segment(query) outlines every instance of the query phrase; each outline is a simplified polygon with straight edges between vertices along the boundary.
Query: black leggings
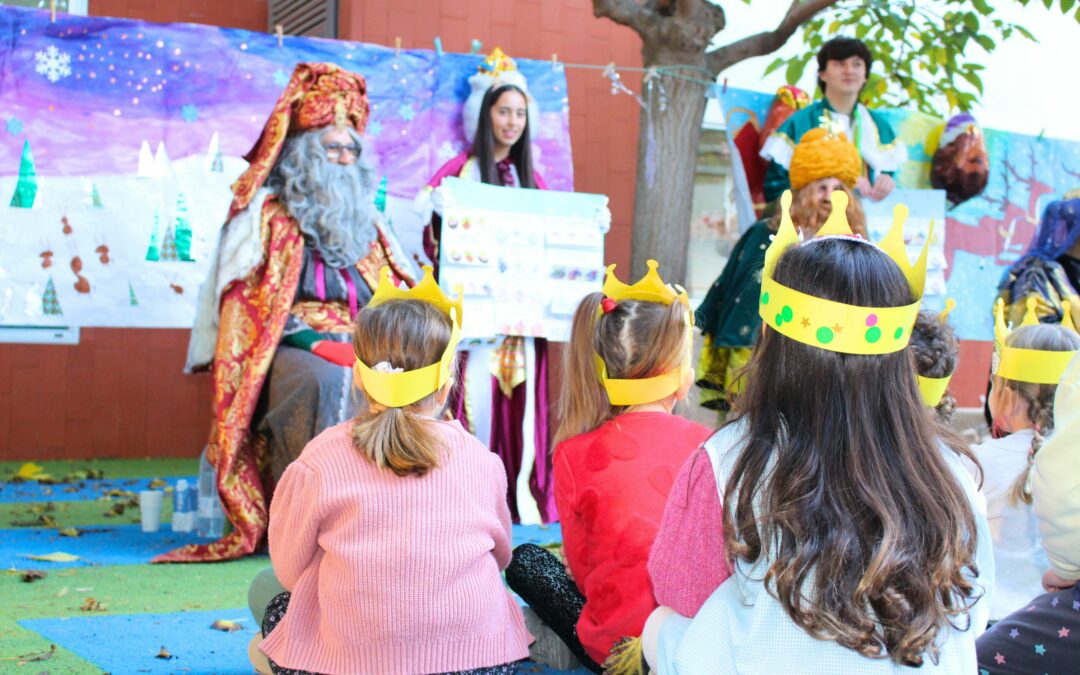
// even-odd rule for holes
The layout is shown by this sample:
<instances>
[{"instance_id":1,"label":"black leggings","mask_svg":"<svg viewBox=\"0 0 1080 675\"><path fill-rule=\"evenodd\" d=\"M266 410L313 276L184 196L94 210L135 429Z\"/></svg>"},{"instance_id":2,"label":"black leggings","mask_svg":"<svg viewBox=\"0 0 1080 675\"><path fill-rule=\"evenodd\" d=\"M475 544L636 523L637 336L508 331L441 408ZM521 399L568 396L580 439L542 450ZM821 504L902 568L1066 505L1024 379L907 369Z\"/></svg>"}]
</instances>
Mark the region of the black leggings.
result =
<instances>
[{"instance_id":1,"label":"black leggings","mask_svg":"<svg viewBox=\"0 0 1080 675\"><path fill-rule=\"evenodd\" d=\"M286 591L273 598L267 606L262 625L262 632L264 636L268 636L286 614L291 594ZM512 662L507 664L442 674L444 675L515 675L519 662ZM273 673L277 675L317 675L308 671L283 668L268 659Z\"/></svg>"},{"instance_id":2,"label":"black leggings","mask_svg":"<svg viewBox=\"0 0 1080 675\"><path fill-rule=\"evenodd\" d=\"M522 544L513 551L512 561L505 571L507 585L528 604L542 621L558 635L585 667L596 673L601 673L603 668L589 657L578 638L576 626L583 608L585 600L559 559L546 550L533 544Z\"/></svg>"}]
</instances>

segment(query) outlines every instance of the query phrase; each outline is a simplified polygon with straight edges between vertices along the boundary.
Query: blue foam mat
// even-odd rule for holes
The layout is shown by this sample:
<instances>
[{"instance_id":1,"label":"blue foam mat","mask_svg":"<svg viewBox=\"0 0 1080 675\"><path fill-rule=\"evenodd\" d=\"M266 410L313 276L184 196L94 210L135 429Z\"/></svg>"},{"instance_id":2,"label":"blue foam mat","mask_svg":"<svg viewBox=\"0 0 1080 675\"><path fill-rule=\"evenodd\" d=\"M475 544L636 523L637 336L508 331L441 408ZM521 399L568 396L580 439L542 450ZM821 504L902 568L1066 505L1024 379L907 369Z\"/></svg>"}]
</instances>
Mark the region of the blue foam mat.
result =
<instances>
[{"instance_id":1,"label":"blue foam mat","mask_svg":"<svg viewBox=\"0 0 1080 675\"><path fill-rule=\"evenodd\" d=\"M140 525L96 526L76 529L90 530L75 538L62 536L56 530L36 528L0 529L0 565L9 569L52 569L96 565L125 565L149 563L154 556L190 543L207 543L211 540L199 538L195 533L173 533L168 523L163 523L159 532L143 533ZM25 555L42 555L55 552L61 552L79 556L80 561L56 563L28 559Z\"/></svg>"},{"instance_id":2,"label":"blue foam mat","mask_svg":"<svg viewBox=\"0 0 1080 675\"><path fill-rule=\"evenodd\" d=\"M247 645L257 630L247 608L162 614L98 615L83 617L38 619L18 621L20 625L41 635L109 673L187 673L250 674L253 670L247 657ZM238 621L243 629L230 633L211 629L210 624L219 619ZM167 660L156 658L163 645L174 658Z\"/></svg>"},{"instance_id":3,"label":"blue foam mat","mask_svg":"<svg viewBox=\"0 0 1080 675\"><path fill-rule=\"evenodd\" d=\"M28 481L20 483L0 482L0 503L56 501L91 501L105 496L105 494L114 489L137 493L141 490L150 489L149 484L155 479L151 478L119 478L86 480L75 483L42 484L36 481ZM160 478L174 487L179 479L186 479L190 485L197 485L198 476L173 476Z\"/></svg>"},{"instance_id":4,"label":"blue foam mat","mask_svg":"<svg viewBox=\"0 0 1080 675\"><path fill-rule=\"evenodd\" d=\"M553 544L558 544L562 542L561 528L557 522L549 525L512 525L512 537L513 547L526 543L530 543L541 546Z\"/></svg>"},{"instance_id":5,"label":"blue foam mat","mask_svg":"<svg viewBox=\"0 0 1080 675\"><path fill-rule=\"evenodd\" d=\"M222 675L249 674L253 671L247 656L247 646L257 629L246 608L160 614L96 615L82 617L23 620L18 623L110 673L212 673ZM561 671L530 661L524 661L518 668L518 673L525 675L589 675L590 671L582 667L572 671ZM243 627L239 631L227 633L211 629L210 625L219 618L236 621ZM165 660L156 658L163 645L174 659Z\"/></svg>"}]
</instances>

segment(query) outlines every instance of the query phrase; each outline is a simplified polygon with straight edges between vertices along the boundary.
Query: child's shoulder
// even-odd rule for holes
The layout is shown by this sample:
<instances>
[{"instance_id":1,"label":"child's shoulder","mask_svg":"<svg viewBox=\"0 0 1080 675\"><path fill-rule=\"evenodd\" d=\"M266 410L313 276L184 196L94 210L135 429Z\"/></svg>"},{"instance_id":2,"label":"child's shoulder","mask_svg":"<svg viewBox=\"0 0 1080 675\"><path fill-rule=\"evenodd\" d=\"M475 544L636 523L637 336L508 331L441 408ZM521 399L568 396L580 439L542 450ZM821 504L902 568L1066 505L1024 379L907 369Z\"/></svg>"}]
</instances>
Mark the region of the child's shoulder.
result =
<instances>
[{"instance_id":1,"label":"child's shoulder","mask_svg":"<svg viewBox=\"0 0 1080 675\"><path fill-rule=\"evenodd\" d=\"M356 453L352 451L351 420L327 428L307 443L297 459L313 469L318 469L328 463L335 464L340 462L343 455L355 457Z\"/></svg>"}]
</instances>

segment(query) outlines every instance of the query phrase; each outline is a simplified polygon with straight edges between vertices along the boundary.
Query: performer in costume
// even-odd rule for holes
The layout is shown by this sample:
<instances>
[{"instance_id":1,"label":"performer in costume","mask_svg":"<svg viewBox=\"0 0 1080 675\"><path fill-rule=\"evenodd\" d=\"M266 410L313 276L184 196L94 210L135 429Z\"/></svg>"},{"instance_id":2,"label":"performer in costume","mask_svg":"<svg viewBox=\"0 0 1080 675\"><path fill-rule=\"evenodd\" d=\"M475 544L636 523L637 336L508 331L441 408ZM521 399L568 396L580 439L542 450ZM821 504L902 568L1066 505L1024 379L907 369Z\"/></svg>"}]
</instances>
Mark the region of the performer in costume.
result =
<instances>
[{"instance_id":1,"label":"performer in costume","mask_svg":"<svg viewBox=\"0 0 1080 675\"><path fill-rule=\"evenodd\" d=\"M155 562L215 561L239 557L253 552L266 535L270 478L266 469L272 464L277 476L314 435L354 415L359 401L352 399L351 366L354 359L348 336L356 313L371 298L381 267L389 267L395 282L412 285L418 274L390 232L379 221L373 205L376 189L371 169L364 164L362 136L369 114L365 79L331 64L299 64L247 159L251 165L233 186L234 198L208 276L201 290L186 371L212 366L214 394L214 420L206 455L216 469L219 494L234 531L215 543L187 546L156 558Z\"/></svg>"},{"instance_id":2,"label":"performer in costume","mask_svg":"<svg viewBox=\"0 0 1080 675\"><path fill-rule=\"evenodd\" d=\"M557 521L548 435L547 344L543 338L501 337L497 345L474 345L461 355L458 390L451 398L451 408L458 419L502 458L508 474L508 498L514 522ZM424 232L424 251L438 272L441 225L439 194L435 190L447 176L502 186L547 189L546 183L532 165L530 141L534 122L539 119L538 107L528 93L527 84L513 60L496 48L469 81L471 92L462 112L466 138L472 139L472 147L443 165L416 198L415 209L429 223ZM527 485L517 479L522 470L529 471Z\"/></svg>"},{"instance_id":3,"label":"performer in costume","mask_svg":"<svg viewBox=\"0 0 1080 675\"><path fill-rule=\"evenodd\" d=\"M855 143L863 162L855 188L862 197L877 201L888 195L895 186L894 174L907 158L906 146L895 140L895 133L883 116L858 102L858 97L871 70L873 59L867 47L858 39L836 38L825 43L818 54L818 83L824 97L795 113L766 141L760 155L769 162L764 185L764 198L771 203L790 187L789 172L796 142L809 130L822 125L835 133L843 132Z\"/></svg>"},{"instance_id":4,"label":"performer in costume","mask_svg":"<svg viewBox=\"0 0 1080 675\"><path fill-rule=\"evenodd\" d=\"M759 220L744 233L734 247L725 267L696 311L696 320L704 335L704 344L697 373L701 405L710 409L725 410L729 397L741 391L742 383L735 376L747 363L760 326L757 304L766 249L780 222L781 213L777 211L773 217ZM860 160L856 149L843 134L835 135L826 129L817 128L807 131L792 155L790 177L795 194L792 213L803 235L813 235L829 216L832 208L830 197L834 190L845 191L851 198L847 207L847 219L856 233L866 237L864 217L860 203L851 191L859 176Z\"/></svg>"}]
</instances>

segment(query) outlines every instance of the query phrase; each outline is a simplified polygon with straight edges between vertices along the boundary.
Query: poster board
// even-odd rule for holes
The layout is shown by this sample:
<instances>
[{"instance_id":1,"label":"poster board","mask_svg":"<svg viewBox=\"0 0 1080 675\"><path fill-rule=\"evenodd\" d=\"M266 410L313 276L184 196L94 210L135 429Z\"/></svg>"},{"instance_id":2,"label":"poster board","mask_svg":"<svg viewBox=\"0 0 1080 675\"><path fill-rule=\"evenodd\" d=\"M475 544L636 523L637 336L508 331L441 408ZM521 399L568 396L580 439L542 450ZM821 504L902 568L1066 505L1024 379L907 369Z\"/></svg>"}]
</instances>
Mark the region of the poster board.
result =
<instances>
[{"instance_id":1,"label":"poster board","mask_svg":"<svg viewBox=\"0 0 1080 675\"><path fill-rule=\"evenodd\" d=\"M440 285L449 293L460 283L465 295L463 337L483 339L501 335L522 335L564 342L569 336L573 313L583 296L602 289L604 274L604 236L610 227L609 199L603 195L500 187L449 177L439 186L437 202L442 202L442 225L440 245Z\"/></svg>"}]
</instances>

